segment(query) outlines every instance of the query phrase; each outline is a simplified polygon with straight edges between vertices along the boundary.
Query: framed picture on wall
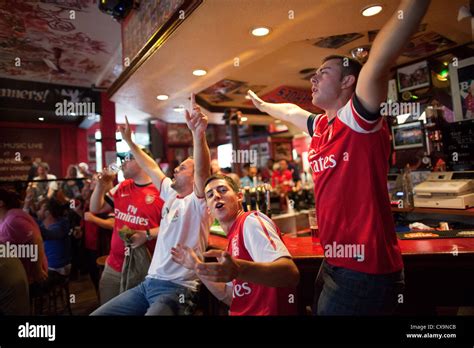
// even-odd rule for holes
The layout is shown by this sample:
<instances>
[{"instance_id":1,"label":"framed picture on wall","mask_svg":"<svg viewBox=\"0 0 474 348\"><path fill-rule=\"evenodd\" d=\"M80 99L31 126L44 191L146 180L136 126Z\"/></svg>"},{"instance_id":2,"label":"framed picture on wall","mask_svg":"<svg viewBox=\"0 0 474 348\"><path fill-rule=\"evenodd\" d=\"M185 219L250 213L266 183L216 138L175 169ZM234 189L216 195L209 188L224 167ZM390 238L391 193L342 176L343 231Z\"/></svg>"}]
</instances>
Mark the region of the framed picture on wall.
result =
<instances>
[{"instance_id":1,"label":"framed picture on wall","mask_svg":"<svg viewBox=\"0 0 474 348\"><path fill-rule=\"evenodd\" d=\"M279 142L274 144L273 145L273 158L277 161L284 159L288 161L292 160L292 146L291 142Z\"/></svg>"},{"instance_id":2,"label":"framed picture on wall","mask_svg":"<svg viewBox=\"0 0 474 348\"><path fill-rule=\"evenodd\" d=\"M417 148L424 147L424 133L423 124L420 120L415 122L405 123L400 125L392 126L392 132L393 146L395 150Z\"/></svg>"},{"instance_id":3,"label":"framed picture on wall","mask_svg":"<svg viewBox=\"0 0 474 348\"><path fill-rule=\"evenodd\" d=\"M186 124L169 123L167 128L168 144L171 145L185 145L192 144L192 135Z\"/></svg>"},{"instance_id":4,"label":"framed picture on wall","mask_svg":"<svg viewBox=\"0 0 474 348\"><path fill-rule=\"evenodd\" d=\"M460 61L453 61L449 66L449 74L452 94L453 102L453 108L455 121L460 121L474 119L474 56Z\"/></svg>"},{"instance_id":5,"label":"framed picture on wall","mask_svg":"<svg viewBox=\"0 0 474 348\"><path fill-rule=\"evenodd\" d=\"M412 90L428 87L430 86L430 71L427 61L423 61L411 65L402 67L397 70L398 89L400 93L407 91Z\"/></svg>"}]
</instances>

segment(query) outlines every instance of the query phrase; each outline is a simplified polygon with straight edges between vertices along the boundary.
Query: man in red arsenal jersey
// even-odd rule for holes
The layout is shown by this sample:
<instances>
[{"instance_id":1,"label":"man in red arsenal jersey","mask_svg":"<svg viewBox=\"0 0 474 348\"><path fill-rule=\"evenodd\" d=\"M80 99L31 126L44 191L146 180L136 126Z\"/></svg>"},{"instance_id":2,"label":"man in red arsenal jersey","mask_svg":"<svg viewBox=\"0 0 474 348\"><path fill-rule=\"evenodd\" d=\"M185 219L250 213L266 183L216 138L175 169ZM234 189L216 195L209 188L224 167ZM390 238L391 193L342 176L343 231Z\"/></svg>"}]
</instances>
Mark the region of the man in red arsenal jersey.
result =
<instances>
[{"instance_id":1,"label":"man in red arsenal jersey","mask_svg":"<svg viewBox=\"0 0 474 348\"><path fill-rule=\"evenodd\" d=\"M158 233L161 217L163 202L160 197L160 193L144 170L140 168L136 161L131 154L125 154L122 169L125 180L116 186L112 188L114 174L105 169L101 174L96 186L91 196L90 207L91 212L96 214L113 211L115 218L112 235L110 253L107 259L99 284L100 299L102 304L119 295L122 269L125 257L125 244L119 235L119 230L126 226L137 232L131 237L132 243L132 249L146 242L152 255L156 241L151 241L151 236ZM151 158L152 156L148 150L144 149Z\"/></svg>"},{"instance_id":2,"label":"man in red arsenal jersey","mask_svg":"<svg viewBox=\"0 0 474 348\"><path fill-rule=\"evenodd\" d=\"M324 249L325 259L318 275L314 312L321 315L367 315L390 314L395 310L404 286L403 263L395 232L387 191L386 179L390 146L386 123L380 116L380 105L386 100L389 71L411 36L417 29L429 5L429 0L402 0L399 8L378 34L372 46L367 63L362 68L359 63L343 56L327 56L312 79L312 103L326 112L316 116L292 104L273 104L264 102L249 90L249 95L257 108L287 122L291 122L312 136L308 157L313 173L316 206L321 244Z\"/></svg>"},{"instance_id":3,"label":"man in red arsenal jersey","mask_svg":"<svg viewBox=\"0 0 474 348\"><path fill-rule=\"evenodd\" d=\"M279 231L270 218L259 212L253 211L244 213L242 209L242 194L235 183L231 178L217 174L207 178L205 185L205 194L208 207L214 217L218 219L229 240L226 251L211 250L203 256L218 257L218 263L203 263L192 249L186 246L178 245L171 251L173 260L187 268L195 270L202 281L206 286L217 298L230 306L230 315L250 315L254 316L269 315L289 315L296 314L295 291L291 288L296 286L299 280L299 273L287 249L280 238Z\"/></svg>"},{"instance_id":4,"label":"man in red arsenal jersey","mask_svg":"<svg viewBox=\"0 0 474 348\"><path fill-rule=\"evenodd\" d=\"M292 172L288 168L288 163L285 159L279 160L279 166L280 166L278 170L273 171L272 178L271 176L272 187L275 188L279 187L280 191L284 193L290 191L293 183L293 176Z\"/></svg>"}]
</instances>

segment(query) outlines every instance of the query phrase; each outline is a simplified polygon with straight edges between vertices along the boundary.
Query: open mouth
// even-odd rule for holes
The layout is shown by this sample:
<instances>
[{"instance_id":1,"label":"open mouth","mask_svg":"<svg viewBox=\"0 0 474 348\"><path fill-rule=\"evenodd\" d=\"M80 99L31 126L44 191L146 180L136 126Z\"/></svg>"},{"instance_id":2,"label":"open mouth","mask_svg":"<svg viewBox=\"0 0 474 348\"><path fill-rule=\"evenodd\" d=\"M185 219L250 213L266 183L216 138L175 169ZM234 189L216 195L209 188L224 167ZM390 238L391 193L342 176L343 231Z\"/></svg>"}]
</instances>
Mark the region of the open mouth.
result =
<instances>
[{"instance_id":1,"label":"open mouth","mask_svg":"<svg viewBox=\"0 0 474 348\"><path fill-rule=\"evenodd\" d=\"M216 203L215 208L215 209L219 210L222 209L223 205L224 207L224 203L218 202L220 203Z\"/></svg>"}]
</instances>

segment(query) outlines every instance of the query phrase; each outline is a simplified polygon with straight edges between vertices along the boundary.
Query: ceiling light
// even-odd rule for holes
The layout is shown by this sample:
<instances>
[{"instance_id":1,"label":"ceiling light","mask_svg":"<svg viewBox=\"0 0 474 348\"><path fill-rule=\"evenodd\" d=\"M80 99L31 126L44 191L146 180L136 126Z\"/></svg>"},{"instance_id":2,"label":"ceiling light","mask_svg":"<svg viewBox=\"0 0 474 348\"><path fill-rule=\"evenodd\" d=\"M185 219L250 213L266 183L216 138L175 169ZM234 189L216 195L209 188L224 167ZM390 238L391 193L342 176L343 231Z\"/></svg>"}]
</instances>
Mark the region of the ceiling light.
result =
<instances>
[{"instance_id":1,"label":"ceiling light","mask_svg":"<svg viewBox=\"0 0 474 348\"><path fill-rule=\"evenodd\" d=\"M169 96L167 95L161 94L163 95L158 95L156 98L161 101L163 101L168 100Z\"/></svg>"},{"instance_id":2,"label":"ceiling light","mask_svg":"<svg viewBox=\"0 0 474 348\"><path fill-rule=\"evenodd\" d=\"M357 47L351 50L350 51L351 54L353 58L357 60L362 64L364 64L367 60L369 55L370 49L370 45L362 45L364 46Z\"/></svg>"},{"instance_id":3,"label":"ceiling light","mask_svg":"<svg viewBox=\"0 0 474 348\"><path fill-rule=\"evenodd\" d=\"M42 117L38 117L39 122L40 121L44 121L44 118Z\"/></svg>"},{"instance_id":4,"label":"ceiling light","mask_svg":"<svg viewBox=\"0 0 474 348\"><path fill-rule=\"evenodd\" d=\"M267 35L270 33L270 29L267 27L257 27L251 30L251 34L258 37L262 37Z\"/></svg>"},{"instance_id":5,"label":"ceiling light","mask_svg":"<svg viewBox=\"0 0 474 348\"><path fill-rule=\"evenodd\" d=\"M249 119L248 118L244 116L245 117L241 117L241 122L245 122Z\"/></svg>"},{"instance_id":6,"label":"ceiling light","mask_svg":"<svg viewBox=\"0 0 474 348\"><path fill-rule=\"evenodd\" d=\"M207 74L207 71L202 69L198 69L193 71L193 75L198 76L203 76Z\"/></svg>"},{"instance_id":7,"label":"ceiling light","mask_svg":"<svg viewBox=\"0 0 474 348\"><path fill-rule=\"evenodd\" d=\"M183 112L185 110L184 106L180 105L182 106L177 106L172 109L176 112Z\"/></svg>"},{"instance_id":8,"label":"ceiling light","mask_svg":"<svg viewBox=\"0 0 474 348\"><path fill-rule=\"evenodd\" d=\"M374 5L364 8L361 12L363 16L368 17L373 16L381 12L382 10L382 6L378 5Z\"/></svg>"},{"instance_id":9,"label":"ceiling light","mask_svg":"<svg viewBox=\"0 0 474 348\"><path fill-rule=\"evenodd\" d=\"M281 120L277 119L273 122L277 123L281 123Z\"/></svg>"},{"instance_id":10,"label":"ceiling light","mask_svg":"<svg viewBox=\"0 0 474 348\"><path fill-rule=\"evenodd\" d=\"M251 97L247 95L246 94L245 99L251 100Z\"/></svg>"}]
</instances>

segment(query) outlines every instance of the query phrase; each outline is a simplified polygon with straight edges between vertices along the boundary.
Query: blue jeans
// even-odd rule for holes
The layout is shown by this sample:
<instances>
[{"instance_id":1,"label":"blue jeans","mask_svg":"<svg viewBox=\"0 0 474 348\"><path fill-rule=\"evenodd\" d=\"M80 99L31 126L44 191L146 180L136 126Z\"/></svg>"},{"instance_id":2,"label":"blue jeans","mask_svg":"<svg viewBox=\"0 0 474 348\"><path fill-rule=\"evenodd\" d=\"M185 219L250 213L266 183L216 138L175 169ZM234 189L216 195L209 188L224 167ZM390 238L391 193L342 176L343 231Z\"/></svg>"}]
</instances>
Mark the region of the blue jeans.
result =
<instances>
[{"instance_id":1,"label":"blue jeans","mask_svg":"<svg viewBox=\"0 0 474 348\"><path fill-rule=\"evenodd\" d=\"M315 282L315 296L313 310L313 315L357 315L361 316L374 315L389 315L393 314L399 302L403 295L404 285L404 270L395 273L378 275L363 273L339 267L332 266L325 261L323 261Z\"/></svg>"},{"instance_id":2,"label":"blue jeans","mask_svg":"<svg viewBox=\"0 0 474 348\"><path fill-rule=\"evenodd\" d=\"M169 281L162 280L151 278L145 278L145 280L137 286L122 293L98 308L90 315L97 316L114 316L171 315L192 315L195 309L197 300L197 292Z\"/></svg>"}]
</instances>

